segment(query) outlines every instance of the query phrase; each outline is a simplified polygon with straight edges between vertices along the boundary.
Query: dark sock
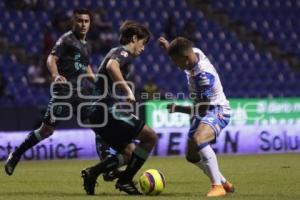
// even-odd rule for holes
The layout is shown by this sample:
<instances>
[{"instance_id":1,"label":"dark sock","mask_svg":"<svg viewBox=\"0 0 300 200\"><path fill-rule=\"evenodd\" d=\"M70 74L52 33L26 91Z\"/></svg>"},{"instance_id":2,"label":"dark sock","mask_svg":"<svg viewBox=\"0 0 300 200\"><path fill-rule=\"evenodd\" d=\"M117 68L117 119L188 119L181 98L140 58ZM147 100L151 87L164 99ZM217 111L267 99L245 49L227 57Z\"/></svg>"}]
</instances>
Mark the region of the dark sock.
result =
<instances>
[{"instance_id":1,"label":"dark sock","mask_svg":"<svg viewBox=\"0 0 300 200\"><path fill-rule=\"evenodd\" d=\"M89 169L89 173L94 176L98 177L101 173L105 173L115 169L124 164L124 159L122 155L121 154L117 154L117 155L108 156L101 162L97 164L90 168Z\"/></svg>"},{"instance_id":2,"label":"dark sock","mask_svg":"<svg viewBox=\"0 0 300 200\"><path fill-rule=\"evenodd\" d=\"M136 147L136 148L132 154L131 160L130 161L127 166L127 167L123 173L122 174L119 180L122 181L127 181L132 180L134 176L137 172L142 166L147 159L149 155L149 152L139 147Z\"/></svg>"},{"instance_id":3,"label":"dark sock","mask_svg":"<svg viewBox=\"0 0 300 200\"><path fill-rule=\"evenodd\" d=\"M19 146L15 151L13 154L15 156L19 156L19 157L29 149L34 146L41 141L36 137L36 136L34 132L32 132L34 131L30 132L26 138Z\"/></svg>"}]
</instances>

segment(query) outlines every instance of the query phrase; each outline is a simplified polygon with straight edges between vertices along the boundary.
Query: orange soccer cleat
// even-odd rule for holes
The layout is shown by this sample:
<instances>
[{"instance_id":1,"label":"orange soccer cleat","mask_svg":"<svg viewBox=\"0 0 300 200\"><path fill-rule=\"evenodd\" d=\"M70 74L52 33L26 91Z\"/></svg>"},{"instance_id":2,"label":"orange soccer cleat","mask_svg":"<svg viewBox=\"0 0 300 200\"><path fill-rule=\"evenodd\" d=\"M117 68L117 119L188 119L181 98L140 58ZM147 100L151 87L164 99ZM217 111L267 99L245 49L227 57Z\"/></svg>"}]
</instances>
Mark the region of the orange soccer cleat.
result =
<instances>
[{"instance_id":1,"label":"orange soccer cleat","mask_svg":"<svg viewBox=\"0 0 300 200\"><path fill-rule=\"evenodd\" d=\"M235 190L234 185L233 187L233 183L232 185L229 181L227 181L223 184L222 185L223 187L227 193L233 193Z\"/></svg>"},{"instance_id":2,"label":"orange soccer cleat","mask_svg":"<svg viewBox=\"0 0 300 200\"><path fill-rule=\"evenodd\" d=\"M207 192L207 197L216 197L225 196L226 194L226 192L224 188L223 189L223 185L212 185L212 187L208 193Z\"/></svg>"}]
</instances>

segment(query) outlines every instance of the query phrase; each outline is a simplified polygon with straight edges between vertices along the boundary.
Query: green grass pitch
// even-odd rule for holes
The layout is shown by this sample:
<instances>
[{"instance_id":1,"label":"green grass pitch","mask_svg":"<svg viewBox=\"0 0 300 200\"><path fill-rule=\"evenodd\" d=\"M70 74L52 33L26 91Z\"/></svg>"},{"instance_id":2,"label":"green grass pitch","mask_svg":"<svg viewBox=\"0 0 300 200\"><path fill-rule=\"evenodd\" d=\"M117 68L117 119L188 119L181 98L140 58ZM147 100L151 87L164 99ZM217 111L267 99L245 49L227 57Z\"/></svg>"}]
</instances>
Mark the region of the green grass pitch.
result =
<instances>
[{"instance_id":1,"label":"green grass pitch","mask_svg":"<svg viewBox=\"0 0 300 200\"><path fill-rule=\"evenodd\" d=\"M111 200L118 199L149 199L154 200L185 199L210 199L204 196L210 187L208 179L199 169L185 161L184 157L152 157L138 174L139 176L143 170L151 168L157 168L163 172L167 181L167 185L164 191L161 195L153 197L146 196L136 197L129 196L114 189L114 183L111 182L107 183L103 182L102 177L98 180L99 184L97 188L95 197L86 196L82 188L82 181L79 174L81 169L96 163L96 160L79 160L20 162L16 170L14 175L10 177L5 175L3 170L0 174L0 200L14 200L18 199L27 200L42 200L47 199L64 200L95 199L107 199ZM236 193L217 199L248 200L300 200L300 154L278 154L276 155L260 155L238 156L219 156L219 163L223 173L236 187ZM4 163L2 161L1 166L3 168Z\"/></svg>"}]
</instances>

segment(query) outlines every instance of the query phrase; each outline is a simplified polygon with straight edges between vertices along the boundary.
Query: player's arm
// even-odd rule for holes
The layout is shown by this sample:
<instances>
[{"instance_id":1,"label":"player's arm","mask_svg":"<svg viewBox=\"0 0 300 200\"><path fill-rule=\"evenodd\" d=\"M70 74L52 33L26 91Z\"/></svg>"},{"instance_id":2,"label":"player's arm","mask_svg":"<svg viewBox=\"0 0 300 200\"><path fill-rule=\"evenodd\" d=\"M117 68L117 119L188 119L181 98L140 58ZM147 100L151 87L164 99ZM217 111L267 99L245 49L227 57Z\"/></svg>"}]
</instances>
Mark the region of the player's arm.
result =
<instances>
[{"instance_id":1,"label":"player's arm","mask_svg":"<svg viewBox=\"0 0 300 200\"><path fill-rule=\"evenodd\" d=\"M134 102L136 101L132 91L126 82L122 74L120 69L120 65L118 61L114 59L110 59L107 64L106 67L108 73L111 78L112 78L113 82L118 84L117 86L124 92L127 94L128 99L130 102Z\"/></svg>"},{"instance_id":2,"label":"player's arm","mask_svg":"<svg viewBox=\"0 0 300 200\"><path fill-rule=\"evenodd\" d=\"M58 71L57 63L59 58L55 55L50 54L47 59L47 67L55 83L56 82L65 82L67 81L65 77L60 75Z\"/></svg>"},{"instance_id":3,"label":"player's arm","mask_svg":"<svg viewBox=\"0 0 300 200\"><path fill-rule=\"evenodd\" d=\"M197 115L204 116L206 113L209 107L209 100L207 100L194 106L188 106L176 105L175 103L171 103L167 105L168 112L171 113L180 112L178 113L183 113L191 115Z\"/></svg>"},{"instance_id":4,"label":"player's arm","mask_svg":"<svg viewBox=\"0 0 300 200\"><path fill-rule=\"evenodd\" d=\"M175 103L171 103L167 105L168 112L171 113L179 112L181 113L190 114L191 116L192 112L192 106L186 106L176 105Z\"/></svg>"},{"instance_id":5,"label":"player's arm","mask_svg":"<svg viewBox=\"0 0 300 200\"><path fill-rule=\"evenodd\" d=\"M86 73L88 76L88 80L94 83L96 82L96 77L90 65L88 65Z\"/></svg>"},{"instance_id":6,"label":"player's arm","mask_svg":"<svg viewBox=\"0 0 300 200\"><path fill-rule=\"evenodd\" d=\"M159 36L158 42L161 47L167 52L169 47L169 42L165 39L167 38L165 38L161 36L160 38Z\"/></svg>"}]
</instances>

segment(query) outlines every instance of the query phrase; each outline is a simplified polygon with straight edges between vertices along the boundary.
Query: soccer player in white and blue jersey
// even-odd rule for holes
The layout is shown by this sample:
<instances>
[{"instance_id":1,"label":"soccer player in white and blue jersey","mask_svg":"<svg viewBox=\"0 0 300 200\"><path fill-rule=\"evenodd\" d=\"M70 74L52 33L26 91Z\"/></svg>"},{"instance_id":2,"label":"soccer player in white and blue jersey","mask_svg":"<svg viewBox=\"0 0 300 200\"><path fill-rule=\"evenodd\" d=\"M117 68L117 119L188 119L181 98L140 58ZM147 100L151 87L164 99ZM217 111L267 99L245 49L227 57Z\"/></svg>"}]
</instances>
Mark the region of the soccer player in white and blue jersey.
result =
<instances>
[{"instance_id":1,"label":"soccer player in white and blue jersey","mask_svg":"<svg viewBox=\"0 0 300 200\"><path fill-rule=\"evenodd\" d=\"M190 97L193 101L193 106L181 106L173 104L168 105L169 113L178 112L186 113L192 115L192 121L188 136L187 151L186 156L187 160L203 170L204 173L211 179L212 187L206 195L210 197L224 196L228 192L233 192L234 188L232 184L224 178L219 169L216 155L211 147L210 143L216 140L222 129L229 123L231 110L225 95L218 75L215 69L203 52L199 49L192 46L192 42L187 39L179 36L169 43L164 37L160 37L158 41L161 47L165 49L173 62L182 70L186 73L189 89Z\"/></svg>"}]
</instances>

